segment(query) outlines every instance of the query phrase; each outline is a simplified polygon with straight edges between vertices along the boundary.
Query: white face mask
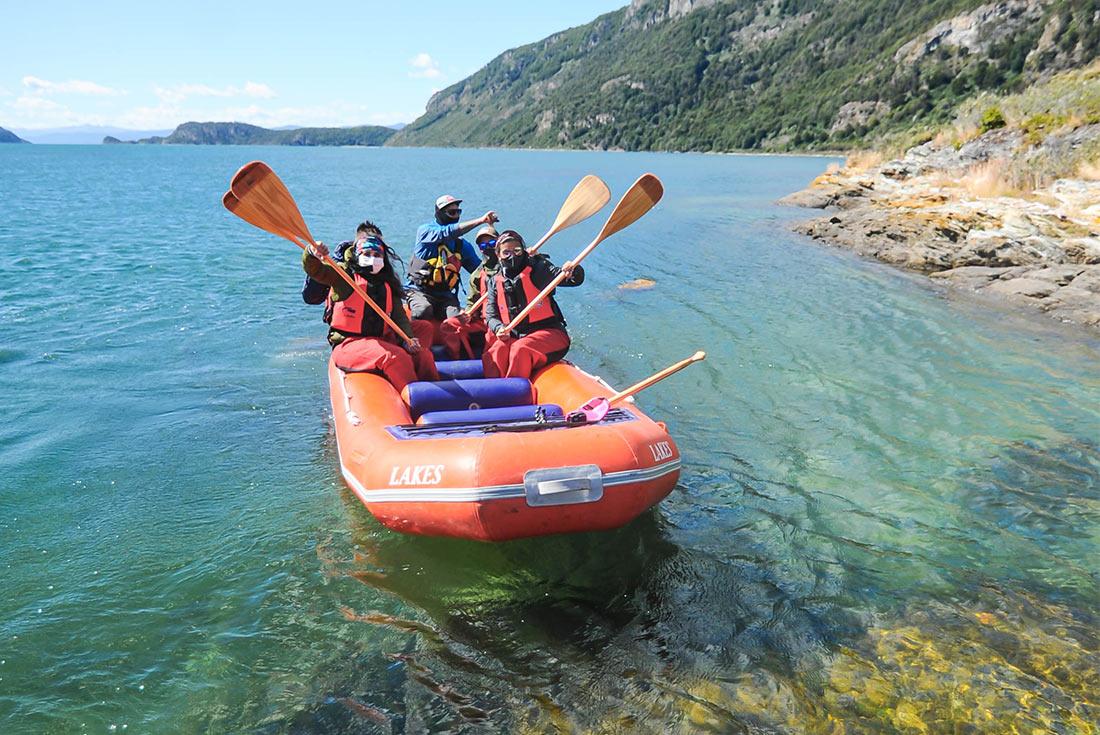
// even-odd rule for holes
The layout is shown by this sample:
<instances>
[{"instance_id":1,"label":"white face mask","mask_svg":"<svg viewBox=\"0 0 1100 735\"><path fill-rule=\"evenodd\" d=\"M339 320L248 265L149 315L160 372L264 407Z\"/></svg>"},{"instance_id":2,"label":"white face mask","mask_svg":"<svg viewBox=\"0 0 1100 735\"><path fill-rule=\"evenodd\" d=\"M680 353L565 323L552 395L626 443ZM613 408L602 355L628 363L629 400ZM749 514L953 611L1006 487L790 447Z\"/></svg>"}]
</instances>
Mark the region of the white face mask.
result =
<instances>
[{"instance_id":1,"label":"white face mask","mask_svg":"<svg viewBox=\"0 0 1100 735\"><path fill-rule=\"evenodd\" d=\"M361 270L368 271L373 274L379 273L384 268L384 259L379 256L368 254L360 254L357 258L357 264Z\"/></svg>"}]
</instances>

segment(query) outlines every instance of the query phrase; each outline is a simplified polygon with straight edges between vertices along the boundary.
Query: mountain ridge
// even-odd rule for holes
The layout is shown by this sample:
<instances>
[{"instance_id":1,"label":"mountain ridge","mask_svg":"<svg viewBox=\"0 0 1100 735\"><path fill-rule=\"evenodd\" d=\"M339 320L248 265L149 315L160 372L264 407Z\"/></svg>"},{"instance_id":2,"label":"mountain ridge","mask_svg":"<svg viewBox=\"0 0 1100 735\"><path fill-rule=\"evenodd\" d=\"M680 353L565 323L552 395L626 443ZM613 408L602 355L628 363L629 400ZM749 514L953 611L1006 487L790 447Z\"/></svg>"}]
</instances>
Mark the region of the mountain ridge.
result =
<instances>
[{"instance_id":1,"label":"mountain ridge","mask_svg":"<svg viewBox=\"0 0 1100 735\"><path fill-rule=\"evenodd\" d=\"M1100 50L1100 3L1095 0L1008 0L984 4L976 0L938 0L917 4L896 0L767 0L634 0L630 5L531 44L505 51L476 73L434 94L423 115L388 141L387 145L429 145L708 151L837 149L856 146L873 137L946 122L961 102L981 92L1014 91L1047 74L1087 64Z\"/></svg>"},{"instance_id":2,"label":"mountain ridge","mask_svg":"<svg viewBox=\"0 0 1100 735\"><path fill-rule=\"evenodd\" d=\"M133 143L138 144L232 145L284 145L307 146L380 146L398 131L388 127L370 125L342 128L308 127L274 130L240 122L184 122L167 136L154 136L133 141L122 141L112 136L104 137L103 144Z\"/></svg>"}]
</instances>

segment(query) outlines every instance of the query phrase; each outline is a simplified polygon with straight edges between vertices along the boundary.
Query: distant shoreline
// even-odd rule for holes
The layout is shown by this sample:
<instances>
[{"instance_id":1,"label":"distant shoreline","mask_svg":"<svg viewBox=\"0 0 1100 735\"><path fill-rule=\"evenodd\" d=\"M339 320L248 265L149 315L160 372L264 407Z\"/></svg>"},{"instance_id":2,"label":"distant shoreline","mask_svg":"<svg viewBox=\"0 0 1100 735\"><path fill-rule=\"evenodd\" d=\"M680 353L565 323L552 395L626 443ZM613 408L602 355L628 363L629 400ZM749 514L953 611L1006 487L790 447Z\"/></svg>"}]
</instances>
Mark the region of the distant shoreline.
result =
<instances>
[{"instance_id":1,"label":"distant shoreline","mask_svg":"<svg viewBox=\"0 0 1100 735\"><path fill-rule=\"evenodd\" d=\"M761 151L747 150L725 151L659 150L609 150L578 148L555 148L496 146L423 146L401 145L299 145L276 143L170 143L142 144L135 141L121 141L113 144L95 143L43 143L31 144L37 147L111 147L132 145L146 147L153 145L164 147L193 148L200 147L255 147L278 148L331 148L364 149L432 150L532 151L537 152L637 154L648 153L683 155L758 157L843 158L852 151Z\"/></svg>"}]
</instances>

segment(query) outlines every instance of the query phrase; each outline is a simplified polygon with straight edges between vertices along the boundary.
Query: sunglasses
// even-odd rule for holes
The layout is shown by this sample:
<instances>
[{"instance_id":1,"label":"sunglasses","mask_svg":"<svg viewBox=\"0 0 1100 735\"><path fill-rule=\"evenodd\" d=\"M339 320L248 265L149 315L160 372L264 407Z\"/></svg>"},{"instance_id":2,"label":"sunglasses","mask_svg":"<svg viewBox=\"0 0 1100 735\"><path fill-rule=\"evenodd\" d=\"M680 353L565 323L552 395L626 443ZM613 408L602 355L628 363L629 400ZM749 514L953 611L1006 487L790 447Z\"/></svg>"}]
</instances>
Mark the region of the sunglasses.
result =
<instances>
[{"instance_id":1,"label":"sunglasses","mask_svg":"<svg viewBox=\"0 0 1100 735\"><path fill-rule=\"evenodd\" d=\"M486 250L491 249L495 247L497 243L497 239L490 239L483 241L479 242L478 245L482 250Z\"/></svg>"},{"instance_id":2,"label":"sunglasses","mask_svg":"<svg viewBox=\"0 0 1100 735\"><path fill-rule=\"evenodd\" d=\"M447 214L454 215L460 214L463 210L459 207L449 207L444 210Z\"/></svg>"}]
</instances>

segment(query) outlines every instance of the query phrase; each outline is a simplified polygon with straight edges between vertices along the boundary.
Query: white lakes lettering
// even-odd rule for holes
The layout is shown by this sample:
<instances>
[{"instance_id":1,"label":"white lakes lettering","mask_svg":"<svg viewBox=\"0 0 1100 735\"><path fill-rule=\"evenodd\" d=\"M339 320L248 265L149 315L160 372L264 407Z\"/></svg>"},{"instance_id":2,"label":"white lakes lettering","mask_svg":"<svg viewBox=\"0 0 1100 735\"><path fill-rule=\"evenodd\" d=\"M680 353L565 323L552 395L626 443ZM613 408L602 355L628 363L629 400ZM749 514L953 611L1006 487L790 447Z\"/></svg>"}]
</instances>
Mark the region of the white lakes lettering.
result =
<instances>
[{"instance_id":1,"label":"white lakes lettering","mask_svg":"<svg viewBox=\"0 0 1100 735\"><path fill-rule=\"evenodd\" d=\"M655 461L661 461L673 457L673 452L670 445L667 441L663 441L648 445Z\"/></svg>"},{"instance_id":2,"label":"white lakes lettering","mask_svg":"<svg viewBox=\"0 0 1100 735\"><path fill-rule=\"evenodd\" d=\"M441 484L444 465L418 465L414 466L394 466L391 471L390 486L407 486L436 485Z\"/></svg>"}]
</instances>

